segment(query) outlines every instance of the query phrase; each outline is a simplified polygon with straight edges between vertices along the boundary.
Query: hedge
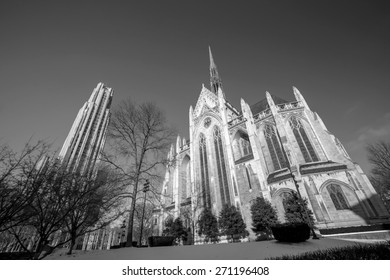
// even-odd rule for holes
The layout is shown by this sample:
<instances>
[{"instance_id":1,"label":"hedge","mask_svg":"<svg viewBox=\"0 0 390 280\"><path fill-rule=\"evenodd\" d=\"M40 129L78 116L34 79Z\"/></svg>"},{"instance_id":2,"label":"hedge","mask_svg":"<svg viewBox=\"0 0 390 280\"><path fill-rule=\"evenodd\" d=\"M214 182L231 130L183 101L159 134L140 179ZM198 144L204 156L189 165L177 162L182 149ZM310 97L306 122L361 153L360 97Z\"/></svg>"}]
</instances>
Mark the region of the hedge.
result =
<instances>
[{"instance_id":1,"label":"hedge","mask_svg":"<svg viewBox=\"0 0 390 280\"><path fill-rule=\"evenodd\" d=\"M166 246L172 246L175 238L172 236L150 236L149 238L148 236L148 241L149 247Z\"/></svg>"},{"instance_id":2,"label":"hedge","mask_svg":"<svg viewBox=\"0 0 390 280\"><path fill-rule=\"evenodd\" d=\"M275 239L282 242L302 242L308 240L310 237L310 227L305 223L285 223L283 224L279 224L271 227L272 232Z\"/></svg>"},{"instance_id":3,"label":"hedge","mask_svg":"<svg viewBox=\"0 0 390 280\"><path fill-rule=\"evenodd\" d=\"M390 260L390 241L386 242L379 243L373 244L365 244L367 245L358 244L340 248L334 248L303 253L296 255L284 255L280 257L267 258L270 260Z\"/></svg>"},{"instance_id":4,"label":"hedge","mask_svg":"<svg viewBox=\"0 0 390 280\"><path fill-rule=\"evenodd\" d=\"M0 253L0 260L25 260L32 259L34 254L33 252L2 252L4 253Z\"/></svg>"}]
</instances>

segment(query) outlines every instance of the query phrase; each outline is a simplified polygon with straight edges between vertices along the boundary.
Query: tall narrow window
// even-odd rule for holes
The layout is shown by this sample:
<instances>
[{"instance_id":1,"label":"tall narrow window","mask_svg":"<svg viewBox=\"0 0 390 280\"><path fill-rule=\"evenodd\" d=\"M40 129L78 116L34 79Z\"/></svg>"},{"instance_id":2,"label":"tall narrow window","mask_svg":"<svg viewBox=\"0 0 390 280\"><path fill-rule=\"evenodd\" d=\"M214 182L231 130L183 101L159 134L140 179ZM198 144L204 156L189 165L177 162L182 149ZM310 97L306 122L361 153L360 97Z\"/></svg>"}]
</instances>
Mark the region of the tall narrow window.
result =
<instances>
[{"instance_id":1,"label":"tall narrow window","mask_svg":"<svg viewBox=\"0 0 390 280\"><path fill-rule=\"evenodd\" d=\"M220 130L216 125L214 128L214 143L216 154L218 177L219 182L221 199L222 205L226 204L230 205L230 196L228 184L227 174L225 160L224 156L223 147Z\"/></svg>"},{"instance_id":2,"label":"tall narrow window","mask_svg":"<svg viewBox=\"0 0 390 280\"><path fill-rule=\"evenodd\" d=\"M234 195L237 196L238 196L238 192L235 180L234 175L233 177L233 181Z\"/></svg>"},{"instance_id":3,"label":"tall narrow window","mask_svg":"<svg viewBox=\"0 0 390 280\"><path fill-rule=\"evenodd\" d=\"M270 125L266 125L264 130L264 134L267 144L270 153L273 166L275 171L282 169L287 167L287 163L279 140L274 128Z\"/></svg>"},{"instance_id":4,"label":"tall narrow window","mask_svg":"<svg viewBox=\"0 0 390 280\"><path fill-rule=\"evenodd\" d=\"M292 117L289 122L300 149L306 162L312 162L319 161L318 157L316 154L312 145L300 120L299 121L296 117Z\"/></svg>"},{"instance_id":5,"label":"tall narrow window","mask_svg":"<svg viewBox=\"0 0 390 280\"><path fill-rule=\"evenodd\" d=\"M182 201L186 199L190 194L190 167L190 158L187 156L185 156L181 163L179 170L180 172L180 181L181 195L181 199Z\"/></svg>"},{"instance_id":6,"label":"tall narrow window","mask_svg":"<svg viewBox=\"0 0 390 280\"><path fill-rule=\"evenodd\" d=\"M252 154L252 151L251 146L249 140L249 139L246 135L242 135L240 139L240 143L241 151L242 156L246 156Z\"/></svg>"},{"instance_id":7,"label":"tall narrow window","mask_svg":"<svg viewBox=\"0 0 390 280\"><path fill-rule=\"evenodd\" d=\"M337 210L341 210L348 209L349 207L347 201L343 192L340 186L335 184L330 184L327 188L329 194L336 209Z\"/></svg>"},{"instance_id":8,"label":"tall narrow window","mask_svg":"<svg viewBox=\"0 0 390 280\"><path fill-rule=\"evenodd\" d=\"M210 208L211 206L211 202L209 184L209 179L208 168L207 157L206 140L204 134L202 134L201 133L199 142L200 160L201 182L201 188L202 192L203 202L205 208Z\"/></svg>"},{"instance_id":9,"label":"tall narrow window","mask_svg":"<svg viewBox=\"0 0 390 280\"><path fill-rule=\"evenodd\" d=\"M252 187L249 173L248 169L245 165L245 169L248 182L249 188L251 191L252 189Z\"/></svg>"},{"instance_id":10,"label":"tall narrow window","mask_svg":"<svg viewBox=\"0 0 390 280\"><path fill-rule=\"evenodd\" d=\"M191 166L189 161L186 168L186 174L187 178L186 183L186 191L187 197L185 198L190 197L191 193Z\"/></svg>"}]
</instances>

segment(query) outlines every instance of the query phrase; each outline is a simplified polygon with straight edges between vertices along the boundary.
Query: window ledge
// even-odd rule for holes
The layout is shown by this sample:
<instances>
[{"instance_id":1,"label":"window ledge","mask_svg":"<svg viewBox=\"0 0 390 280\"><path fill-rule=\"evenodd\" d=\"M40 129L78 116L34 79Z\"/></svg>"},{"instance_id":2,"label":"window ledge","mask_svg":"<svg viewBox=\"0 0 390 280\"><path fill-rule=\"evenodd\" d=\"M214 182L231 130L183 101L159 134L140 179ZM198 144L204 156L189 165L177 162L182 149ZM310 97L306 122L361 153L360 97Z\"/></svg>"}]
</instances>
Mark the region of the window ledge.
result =
<instances>
[{"instance_id":1,"label":"window ledge","mask_svg":"<svg viewBox=\"0 0 390 280\"><path fill-rule=\"evenodd\" d=\"M348 167L344 164L339 163L331 161L320 161L318 162L314 162L300 165L300 172L303 176L305 174L320 173L338 170L344 170Z\"/></svg>"},{"instance_id":2,"label":"window ledge","mask_svg":"<svg viewBox=\"0 0 390 280\"><path fill-rule=\"evenodd\" d=\"M288 168L284 168L273 172L268 175L267 179L267 183L270 184L274 183L291 178L292 177L291 174L290 170Z\"/></svg>"},{"instance_id":3,"label":"window ledge","mask_svg":"<svg viewBox=\"0 0 390 280\"><path fill-rule=\"evenodd\" d=\"M236 165L250 160L254 159L254 158L253 154L250 154L245 156L235 161L235 163Z\"/></svg>"}]
</instances>

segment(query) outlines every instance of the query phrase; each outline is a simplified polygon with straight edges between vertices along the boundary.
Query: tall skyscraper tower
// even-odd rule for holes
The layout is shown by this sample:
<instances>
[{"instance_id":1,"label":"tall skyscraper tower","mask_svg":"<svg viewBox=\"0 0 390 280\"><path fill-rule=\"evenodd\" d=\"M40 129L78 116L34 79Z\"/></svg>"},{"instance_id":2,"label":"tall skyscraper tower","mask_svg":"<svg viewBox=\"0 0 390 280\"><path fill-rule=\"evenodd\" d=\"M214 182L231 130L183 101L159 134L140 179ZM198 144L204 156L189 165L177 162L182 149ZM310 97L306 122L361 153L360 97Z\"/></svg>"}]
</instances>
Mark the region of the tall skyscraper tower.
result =
<instances>
[{"instance_id":1,"label":"tall skyscraper tower","mask_svg":"<svg viewBox=\"0 0 390 280\"><path fill-rule=\"evenodd\" d=\"M92 174L94 170L96 162L104 146L110 115L110 107L113 94L113 90L102 83L99 83L92 93L89 99L82 107L79 111L70 131L60 152L59 157L63 164L68 170L88 174Z\"/></svg>"}]
</instances>

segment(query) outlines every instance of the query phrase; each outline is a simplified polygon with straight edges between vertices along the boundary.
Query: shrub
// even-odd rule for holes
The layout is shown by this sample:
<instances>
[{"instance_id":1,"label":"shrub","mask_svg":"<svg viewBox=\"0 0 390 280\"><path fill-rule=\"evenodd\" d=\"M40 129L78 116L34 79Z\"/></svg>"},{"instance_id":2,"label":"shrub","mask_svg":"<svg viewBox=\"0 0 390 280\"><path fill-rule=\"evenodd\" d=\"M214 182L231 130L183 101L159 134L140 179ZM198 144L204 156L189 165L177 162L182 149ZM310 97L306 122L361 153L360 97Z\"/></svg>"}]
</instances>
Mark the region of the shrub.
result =
<instances>
[{"instance_id":1,"label":"shrub","mask_svg":"<svg viewBox=\"0 0 390 280\"><path fill-rule=\"evenodd\" d=\"M173 229L173 217L168 217L164 224L165 227L162 233L163 236L167 236L172 235Z\"/></svg>"},{"instance_id":2,"label":"shrub","mask_svg":"<svg viewBox=\"0 0 390 280\"><path fill-rule=\"evenodd\" d=\"M172 246L174 241L175 237L171 236L150 236L149 238L148 236L148 241L149 247L166 246Z\"/></svg>"},{"instance_id":3,"label":"shrub","mask_svg":"<svg viewBox=\"0 0 390 280\"><path fill-rule=\"evenodd\" d=\"M271 227L272 231L273 234L276 240L283 242L302 242L307 240L310 236L310 227L305 223L284 223L286 224L281 224Z\"/></svg>"},{"instance_id":4,"label":"shrub","mask_svg":"<svg viewBox=\"0 0 390 280\"><path fill-rule=\"evenodd\" d=\"M270 239L272 236L271 226L278 224L278 220L276 210L272 206L270 202L262 197L257 197L250 207L252 219L252 229L255 233L257 237L256 240L257 241Z\"/></svg>"},{"instance_id":5,"label":"shrub","mask_svg":"<svg viewBox=\"0 0 390 280\"><path fill-rule=\"evenodd\" d=\"M110 246L110 249L116 249L126 247L126 242L122 242L118 245L116 245ZM132 247L137 247L137 241L132 241Z\"/></svg>"},{"instance_id":6,"label":"shrub","mask_svg":"<svg viewBox=\"0 0 390 280\"><path fill-rule=\"evenodd\" d=\"M210 209L206 208L202 211L198 223L199 228L198 233L200 235L204 235L204 242L207 242L206 243L210 241L213 243L217 243L219 240L218 233L219 235L218 223L217 219Z\"/></svg>"},{"instance_id":7,"label":"shrub","mask_svg":"<svg viewBox=\"0 0 390 280\"><path fill-rule=\"evenodd\" d=\"M283 204L285 209L285 218L288 223L306 223L310 225L314 225L314 220L312 211L308 208L308 204L307 199L305 199L299 198L297 193L293 192L283 200ZM309 217L309 221L308 222L307 215L308 213ZM307 214L306 213L307 210Z\"/></svg>"},{"instance_id":8,"label":"shrub","mask_svg":"<svg viewBox=\"0 0 390 280\"><path fill-rule=\"evenodd\" d=\"M166 226L163 232L163 236L173 236L176 243L180 243L181 239L184 243L187 239L187 232L184 227L180 218L181 217L179 217L174 220L172 218L168 219L164 226Z\"/></svg>"},{"instance_id":9,"label":"shrub","mask_svg":"<svg viewBox=\"0 0 390 280\"><path fill-rule=\"evenodd\" d=\"M0 260L28 260L33 258L33 252L4 252L0 253Z\"/></svg>"},{"instance_id":10,"label":"shrub","mask_svg":"<svg viewBox=\"0 0 390 280\"><path fill-rule=\"evenodd\" d=\"M227 235L229 242L239 241L240 237L245 237L249 235L248 231L246 229L246 224L242 218L241 213L237 210L235 206L226 204L222 209L219 216L218 224L220 231L221 235Z\"/></svg>"},{"instance_id":11,"label":"shrub","mask_svg":"<svg viewBox=\"0 0 390 280\"><path fill-rule=\"evenodd\" d=\"M325 235L330 234L349 233L357 232L372 231L386 230L390 230L390 224L374 224L374 225L354 226L335 228L320 229L320 233Z\"/></svg>"}]
</instances>

